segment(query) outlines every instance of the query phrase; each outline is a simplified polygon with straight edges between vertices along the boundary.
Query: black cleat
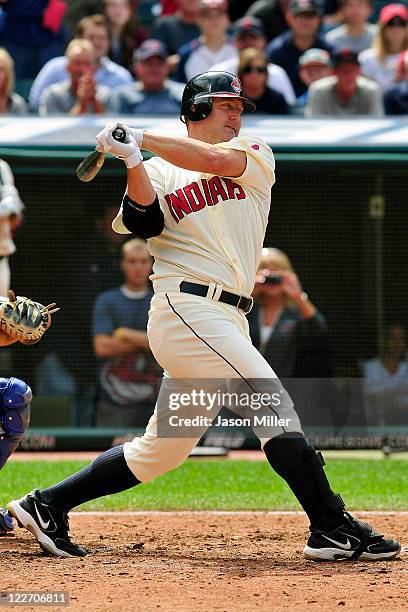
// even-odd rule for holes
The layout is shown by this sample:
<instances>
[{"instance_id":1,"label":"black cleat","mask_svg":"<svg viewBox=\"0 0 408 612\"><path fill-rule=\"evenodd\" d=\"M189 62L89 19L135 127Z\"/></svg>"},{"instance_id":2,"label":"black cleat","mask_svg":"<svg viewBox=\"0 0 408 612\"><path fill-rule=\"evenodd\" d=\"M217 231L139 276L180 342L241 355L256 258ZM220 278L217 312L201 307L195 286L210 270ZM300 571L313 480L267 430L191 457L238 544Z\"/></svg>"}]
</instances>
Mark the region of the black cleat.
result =
<instances>
[{"instance_id":1,"label":"black cleat","mask_svg":"<svg viewBox=\"0 0 408 612\"><path fill-rule=\"evenodd\" d=\"M25 528L34 535L43 550L55 556L64 557L79 556L81 557L86 555L86 551L81 547L71 542L69 535L68 513L52 506L43 503L40 499L39 492L35 490L18 500L11 501L7 506L9 512L17 521L19 526Z\"/></svg>"},{"instance_id":2,"label":"black cleat","mask_svg":"<svg viewBox=\"0 0 408 612\"><path fill-rule=\"evenodd\" d=\"M312 528L304 553L306 559L321 561L354 560L389 560L397 556L401 549L399 541L388 539L384 539L383 535L375 531L370 525L354 518L346 511L345 516L345 522L332 531L325 531Z\"/></svg>"},{"instance_id":3,"label":"black cleat","mask_svg":"<svg viewBox=\"0 0 408 612\"><path fill-rule=\"evenodd\" d=\"M1 508L0 509L0 536L8 534L14 530L14 526L12 516L5 509Z\"/></svg>"}]
</instances>

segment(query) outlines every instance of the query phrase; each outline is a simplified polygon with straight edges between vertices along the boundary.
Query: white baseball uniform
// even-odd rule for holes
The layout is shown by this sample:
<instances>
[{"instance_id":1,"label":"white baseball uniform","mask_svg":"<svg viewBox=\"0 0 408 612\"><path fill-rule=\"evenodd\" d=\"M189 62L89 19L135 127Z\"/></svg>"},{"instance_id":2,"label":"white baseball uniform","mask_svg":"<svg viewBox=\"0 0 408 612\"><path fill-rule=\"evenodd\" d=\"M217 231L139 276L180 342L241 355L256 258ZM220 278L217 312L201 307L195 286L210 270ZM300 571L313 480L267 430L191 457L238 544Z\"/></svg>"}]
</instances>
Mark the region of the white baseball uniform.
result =
<instances>
[{"instance_id":1,"label":"white baseball uniform","mask_svg":"<svg viewBox=\"0 0 408 612\"><path fill-rule=\"evenodd\" d=\"M147 241L154 260L152 280L155 294L152 300L147 332L152 352L164 370L167 385L180 385L180 379L254 379L277 380L275 373L252 344L245 314L236 307L217 301L222 290L250 297L260 257L270 209L270 190L275 181L275 162L270 148L262 139L240 136L217 146L245 151L247 156L247 167L239 178L222 177L179 168L156 156L144 164L158 197L165 219L164 229L160 235ZM207 428L190 438L157 437L157 419L167 418L168 407L160 392L154 413L143 436L124 444L124 453L128 466L140 481L146 482L181 464L189 454ZM182 280L210 286L206 298L179 292ZM286 431L302 431L290 399L282 414L291 421ZM130 233L122 223L122 208L111 226L119 233ZM262 445L270 439L260 436Z\"/></svg>"},{"instance_id":2,"label":"white baseball uniform","mask_svg":"<svg viewBox=\"0 0 408 612\"><path fill-rule=\"evenodd\" d=\"M14 253L16 249L14 242L11 235L9 217L14 214L20 215L24 208L14 183L14 178L10 167L4 160L0 160L0 294L5 295L10 287L10 271L8 257Z\"/></svg>"}]
</instances>

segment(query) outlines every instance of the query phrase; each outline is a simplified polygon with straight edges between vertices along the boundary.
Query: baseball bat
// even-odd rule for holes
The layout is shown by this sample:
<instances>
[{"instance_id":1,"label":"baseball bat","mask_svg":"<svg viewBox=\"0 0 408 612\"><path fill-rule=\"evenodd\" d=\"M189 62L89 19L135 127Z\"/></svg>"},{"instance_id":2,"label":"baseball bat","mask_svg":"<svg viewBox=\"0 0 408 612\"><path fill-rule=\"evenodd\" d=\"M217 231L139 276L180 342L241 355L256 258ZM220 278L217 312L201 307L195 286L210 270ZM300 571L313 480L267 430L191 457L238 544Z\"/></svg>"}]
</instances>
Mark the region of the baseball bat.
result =
<instances>
[{"instance_id":1,"label":"baseball bat","mask_svg":"<svg viewBox=\"0 0 408 612\"><path fill-rule=\"evenodd\" d=\"M105 153L96 150L81 161L76 170L76 177L83 182L88 182L92 181L102 168L105 160ZM116 128L112 135L114 139L120 142L125 142L126 134L124 130L120 128Z\"/></svg>"}]
</instances>

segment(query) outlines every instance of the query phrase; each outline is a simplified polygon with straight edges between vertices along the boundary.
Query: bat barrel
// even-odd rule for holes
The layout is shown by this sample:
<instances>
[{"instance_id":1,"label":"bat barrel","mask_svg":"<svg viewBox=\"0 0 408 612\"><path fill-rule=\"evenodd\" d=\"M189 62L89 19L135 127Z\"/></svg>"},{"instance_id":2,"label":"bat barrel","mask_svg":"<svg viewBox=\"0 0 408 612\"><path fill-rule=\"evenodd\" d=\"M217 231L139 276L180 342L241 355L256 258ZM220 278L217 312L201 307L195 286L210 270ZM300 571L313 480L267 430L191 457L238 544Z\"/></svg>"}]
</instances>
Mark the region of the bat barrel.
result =
<instances>
[{"instance_id":1,"label":"bat barrel","mask_svg":"<svg viewBox=\"0 0 408 612\"><path fill-rule=\"evenodd\" d=\"M76 170L76 177L83 182L91 182L99 172L105 160L105 153L94 151L83 160L78 166ZM124 142L126 139L126 133L124 129L117 127L112 134L113 138L119 142Z\"/></svg>"}]
</instances>

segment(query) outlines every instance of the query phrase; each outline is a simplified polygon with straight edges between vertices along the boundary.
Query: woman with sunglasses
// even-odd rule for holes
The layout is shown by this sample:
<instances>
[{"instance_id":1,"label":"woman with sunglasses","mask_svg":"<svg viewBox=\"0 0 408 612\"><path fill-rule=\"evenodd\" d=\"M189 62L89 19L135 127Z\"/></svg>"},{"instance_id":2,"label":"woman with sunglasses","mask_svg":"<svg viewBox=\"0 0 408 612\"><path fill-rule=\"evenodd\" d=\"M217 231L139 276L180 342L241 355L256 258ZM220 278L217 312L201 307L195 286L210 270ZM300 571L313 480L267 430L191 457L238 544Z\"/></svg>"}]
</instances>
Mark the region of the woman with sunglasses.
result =
<instances>
[{"instance_id":1,"label":"woman with sunglasses","mask_svg":"<svg viewBox=\"0 0 408 612\"><path fill-rule=\"evenodd\" d=\"M289 108L282 94L266 85L268 80L267 57L263 51L255 48L248 48L241 51L239 59L238 75L241 81L244 95L256 104L256 113L263 114L285 115L289 113Z\"/></svg>"},{"instance_id":2,"label":"woman with sunglasses","mask_svg":"<svg viewBox=\"0 0 408 612\"><path fill-rule=\"evenodd\" d=\"M390 4L383 7L380 13L378 22L379 30L374 40L372 47L362 52L359 56L359 60L361 67L361 71L363 75L377 82L384 92L393 87L398 79L398 69L400 57L400 53L408 48L408 9L402 4Z\"/></svg>"}]
</instances>

